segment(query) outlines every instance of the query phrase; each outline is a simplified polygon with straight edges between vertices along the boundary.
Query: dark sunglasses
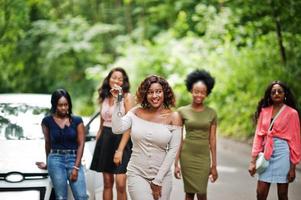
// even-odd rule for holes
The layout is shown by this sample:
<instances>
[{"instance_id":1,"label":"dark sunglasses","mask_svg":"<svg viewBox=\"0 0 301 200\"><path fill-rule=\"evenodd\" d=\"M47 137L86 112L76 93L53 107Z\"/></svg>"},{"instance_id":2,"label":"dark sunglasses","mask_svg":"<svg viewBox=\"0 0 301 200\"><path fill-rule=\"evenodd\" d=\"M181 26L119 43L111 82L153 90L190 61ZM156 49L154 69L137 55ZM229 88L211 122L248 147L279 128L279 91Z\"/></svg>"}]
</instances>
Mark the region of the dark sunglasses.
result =
<instances>
[{"instance_id":1,"label":"dark sunglasses","mask_svg":"<svg viewBox=\"0 0 301 200\"><path fill-rule=\"evenodd\" d=\"M275 95L276 93L280 94L280 95L284 93L285 92L281 89L273 89L275 90L271 90L271 95Z\"/></svg>"}]
</instances>

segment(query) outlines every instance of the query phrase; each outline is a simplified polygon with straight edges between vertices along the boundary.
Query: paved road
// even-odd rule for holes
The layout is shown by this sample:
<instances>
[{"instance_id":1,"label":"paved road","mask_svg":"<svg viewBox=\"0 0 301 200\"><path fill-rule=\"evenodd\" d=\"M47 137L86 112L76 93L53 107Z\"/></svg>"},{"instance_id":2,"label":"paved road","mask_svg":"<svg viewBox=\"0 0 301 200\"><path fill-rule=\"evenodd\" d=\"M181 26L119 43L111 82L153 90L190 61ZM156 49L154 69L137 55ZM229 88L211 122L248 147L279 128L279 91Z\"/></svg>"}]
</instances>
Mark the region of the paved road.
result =
<instances>
[{"instance_id":1,"label":"paved road","mask_svg":"<svg viewBox=\"0 0 301 200\"><path fill-rule=\"evenodd\" d=\"M249 161L249 157L251 149L250 145L241 143L226 139L219 138L218 147L218 164L219 178L217 182L213 184L209 183L208 190L208 200L256 200L256 185L257 181L256 177L252 177L249 175L247 170ZM294 183L290 185L289 192L289 200L301 200L301 175L300 171L297 171L297 177ZM172 200L183 200L184 196L181 181L175 180L174 183L174 189L172 195ZM276 185L272 185L269 196L268 200L277 200L277 194Z\"/></svg>"},{"instance_id":2,"label":"paved road","mask_svg":"<svg viewBox=\"0 0 301 200\"><path fill-rule=\"evenodd\" d=\"M250 177L247 170L248 166L251 147L247 144L232 141L227 139L219 138L218 147L218 164L219 178L217 182L213 184L209 182L208 191L208 200L255 200L256 192L255 193L257 180L256 177ZM297 177L294 183L290 184L289 193L289 200L301 200L301 173L300 169L297 173ZM182 180L173 179L173 190L171 200L184 200L184 196L183 185ZM276 185L272 185L269 196L268 200L276 200L277 196ZM98 192L97 199L101 199L101 192ZM143 200L143 197L140 198Z\"/></svg>"}]
</instances>

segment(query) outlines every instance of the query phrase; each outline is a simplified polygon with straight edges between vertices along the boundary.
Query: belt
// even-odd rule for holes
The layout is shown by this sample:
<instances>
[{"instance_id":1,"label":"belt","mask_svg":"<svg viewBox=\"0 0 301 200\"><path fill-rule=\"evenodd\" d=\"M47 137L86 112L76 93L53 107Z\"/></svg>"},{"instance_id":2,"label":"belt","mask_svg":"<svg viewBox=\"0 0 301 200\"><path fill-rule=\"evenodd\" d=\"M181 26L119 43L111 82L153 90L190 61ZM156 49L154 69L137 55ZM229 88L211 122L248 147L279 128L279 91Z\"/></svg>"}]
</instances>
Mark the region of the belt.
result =
<instances>
[{"instance_id":1,"label":"belt","mask_svg":"<svg viewBox=\"0 0 301 200\"><path fill-rule=\"evenodd\" d=\"M59 154L77 154L77 150L65 149L51 149L50 153Z\"/></svg>"}]
</instances>

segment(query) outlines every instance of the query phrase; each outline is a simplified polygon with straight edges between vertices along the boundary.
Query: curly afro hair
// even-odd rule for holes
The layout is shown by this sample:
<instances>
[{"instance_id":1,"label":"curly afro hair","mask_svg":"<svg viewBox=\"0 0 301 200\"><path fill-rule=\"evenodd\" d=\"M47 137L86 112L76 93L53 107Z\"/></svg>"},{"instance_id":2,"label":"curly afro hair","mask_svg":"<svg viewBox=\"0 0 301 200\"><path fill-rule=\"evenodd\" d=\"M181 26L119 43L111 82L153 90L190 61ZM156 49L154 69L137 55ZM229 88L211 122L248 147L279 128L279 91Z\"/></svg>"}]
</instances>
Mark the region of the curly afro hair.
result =
<instances>
[{"instance_id":1,"label":"curly afro hair","mask_svg":"<svg viewBox=\"0 0 301 200\"><path fill-rule=\"evenodd\" d=\"M163 103L165 108L175 107L175 97L172 89L168 83L165 79L159 76L153 75L149 75L151 76L146 77L141 83L136 93L136 97L139 104L140 103L143 108L149 108L150 106L149 102L147 100L147 93L150 87L153 83L158 83L162 86L164 95L164 101Z\"/></svg>"},{"instance_id":2,"label":"curly afro hair","mask_svg":"<svg viewBox=\"0 0 301 200\"><path fill-rule=\"evenodd\" d=\"M203 82L206 85L207 89L207 96L210 94L213 88L215 83L215 79L212 77L210 73L204 70L200 70L198 69L194 71L187 75L187 77L185 81L187 90L190 92L192 91L192 88L195 83L199 81Z\"/></svg>"}]
</instances>

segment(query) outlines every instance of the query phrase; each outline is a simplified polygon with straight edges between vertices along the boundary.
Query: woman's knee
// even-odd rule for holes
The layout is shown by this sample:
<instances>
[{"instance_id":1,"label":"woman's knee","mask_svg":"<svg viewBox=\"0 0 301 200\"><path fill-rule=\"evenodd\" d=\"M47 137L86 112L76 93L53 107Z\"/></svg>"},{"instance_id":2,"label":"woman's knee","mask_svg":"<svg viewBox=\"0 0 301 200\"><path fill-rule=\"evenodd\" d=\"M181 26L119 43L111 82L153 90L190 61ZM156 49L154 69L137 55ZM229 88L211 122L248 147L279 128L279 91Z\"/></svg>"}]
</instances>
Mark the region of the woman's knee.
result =
<instances>
[{"instance_id":1,"label":"woman's knee","mask_svg":"<svg viewBox=\"0 0 301 200\"><path fill-rule=\"evenodd\" d=\"M193 200L195 195L194 193L186 193L185 196L185 200Z\"/></svg>"},{"instance_id":2,"label":"woman's knee","mask_svg":"<svg viewBox=\"0 0 301 200\"><path fill-rule=\"evenodd\" d=\"M268 195L268 191L261 189L257 189L256 194L257 192L257 200L266 200L266 199Z\"/></svg>"},{"instance_id":3,"label":"woman's knee","mask_svg":"<svg viewBox=\"0 0 301 200\"><path fill-rule=\"evenodd\" d=\"M104 173L103 176L104 187L105 189L112 188L113 188L114 180L113 174Z\"/></svg>"},{"instance_id":4,"label":"woman's knee","mask_svg":"<svg viewBox=\"0 0 301 200\"><path fill-rule=\"evenodd\" d=\"M117 181L116 182L116 188L118 192L122 193L126 192L126 180L121 180L123 181L119 180Z\"/></svg>"},{"instance_id":5,"label":"woman's knee","mask_svg":"<svg viewBox=\"0 0 301 200\"><path fill-rule=\"evenodd\" d=\"M126 191L126 185L124 184L116 184L116 190L120 193L125 193Z\"/></svg>"},{"instance_id":6,"label":"woman's knee","mask_svg":"<svg viewBox=\"0 0 301 200\"><path fill-rule=\"evenodd\" d=\"M116 175L116 188L118 192L122 193L126 192L126 175L124 174L120 174Z\"/></svg>"},{"instance_id":7,"label":"woman's knee","mask_svg":"<svg viewBox=\"0 0 301 200\"><path fill-rule=\"evenodd\" d=\"M198 200L207 200L207 194L205 193L198 193L197 196Z\"/></svg>"}]
</instances>

